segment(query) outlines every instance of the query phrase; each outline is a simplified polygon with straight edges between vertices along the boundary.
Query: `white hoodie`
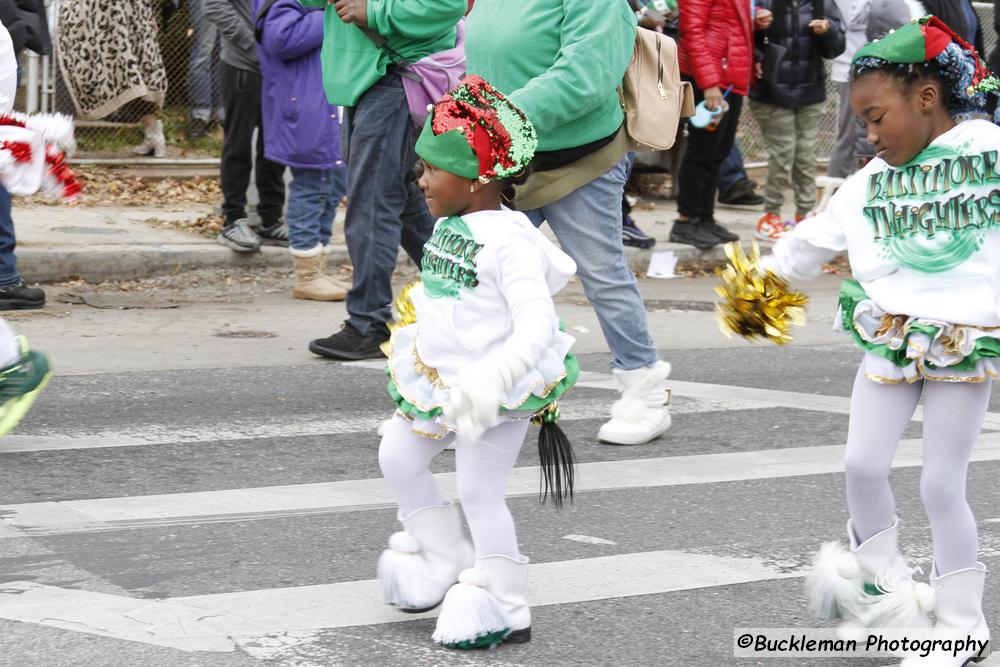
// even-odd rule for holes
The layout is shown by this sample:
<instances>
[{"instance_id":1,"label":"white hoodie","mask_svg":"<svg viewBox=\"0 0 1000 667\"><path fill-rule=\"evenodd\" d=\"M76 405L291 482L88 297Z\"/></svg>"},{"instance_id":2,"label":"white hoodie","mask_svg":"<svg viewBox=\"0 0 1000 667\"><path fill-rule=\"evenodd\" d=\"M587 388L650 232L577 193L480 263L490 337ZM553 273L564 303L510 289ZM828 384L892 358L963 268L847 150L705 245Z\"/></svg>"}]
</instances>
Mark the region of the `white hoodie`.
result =
<instances>
[{"instance_id":1,"label":"white hoodie","mask_svg":"<svg viewBox=\"0 0 1000 667\"><path fill-rule=\"evenodd\" d=\"M876 304L886 312L979 327L1000 326L1000 127L981 119L961 123L939 137L907 164L895 169L878 157L850 178L831 199L826 211L802 222L775 244L772 255L764 258L763 266L793 281L818 277L822 263L846 249L854 276Z\"/></svg>"}]
</instances>

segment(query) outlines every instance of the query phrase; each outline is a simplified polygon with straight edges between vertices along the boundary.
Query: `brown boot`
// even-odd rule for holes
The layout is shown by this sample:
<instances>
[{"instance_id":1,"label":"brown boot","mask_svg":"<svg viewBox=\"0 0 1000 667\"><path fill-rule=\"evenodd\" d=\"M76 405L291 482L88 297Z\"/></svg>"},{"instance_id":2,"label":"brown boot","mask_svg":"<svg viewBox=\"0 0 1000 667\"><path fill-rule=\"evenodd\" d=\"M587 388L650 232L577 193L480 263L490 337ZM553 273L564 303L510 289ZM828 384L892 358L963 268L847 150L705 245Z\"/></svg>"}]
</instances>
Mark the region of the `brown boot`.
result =
<instances>
[{"instance_id":1,"label":"brown boot","mask_svg":"<svg viewBox=\"0 0 1000 667\"><path fill-rule=\"evenodd\" d=\"M323 265L322 246L318 246L308 251L292 251L295 274L295 280L293 291L293 298L323 301L343 301L346 297L347 291L324 274Z\"/></svg>"}]
</instances>

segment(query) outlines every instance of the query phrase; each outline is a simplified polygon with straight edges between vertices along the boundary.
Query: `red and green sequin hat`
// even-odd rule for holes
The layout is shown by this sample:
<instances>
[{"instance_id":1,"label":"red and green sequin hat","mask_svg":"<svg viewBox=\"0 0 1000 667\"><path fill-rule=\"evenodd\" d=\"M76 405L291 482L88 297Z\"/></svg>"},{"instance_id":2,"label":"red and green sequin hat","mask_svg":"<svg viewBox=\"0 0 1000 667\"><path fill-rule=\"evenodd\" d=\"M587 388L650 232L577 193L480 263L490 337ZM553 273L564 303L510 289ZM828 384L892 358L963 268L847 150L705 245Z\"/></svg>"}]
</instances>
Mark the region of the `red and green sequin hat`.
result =
<instances>
[{"instance_id":1,"label":"red and green sequin hat","mask_svg":"<svg viewBox=\"0 0 1000 667\"><path fill-rule=\"evenodd\" d=\"M976 64L969 93L994 91L1000 85L1000 81L982 62L975 48L970 45L937 16L928 16L921 19L916 19L892 31L882 39L877 39L858 50L851 62L855 63L864 58L876 58L890 63L915 64L928 62L936 58L953 42L970 54Z\"/></svg>"},{"instance_id":2,"label":"red and green sequin hat","mask_svg":"<svg viewBox=\"0 0 1000 667\"><path fill-rule=\"evenodd\" d=\"M522 111L480 77L475 75L468 75L435 105L429 107L429 115L416 144L416 152L422 159L436 167L465 178L486 182L508 178L523 172L534 155L538 143L535 130Z\"/></svg>"}]
</instances>

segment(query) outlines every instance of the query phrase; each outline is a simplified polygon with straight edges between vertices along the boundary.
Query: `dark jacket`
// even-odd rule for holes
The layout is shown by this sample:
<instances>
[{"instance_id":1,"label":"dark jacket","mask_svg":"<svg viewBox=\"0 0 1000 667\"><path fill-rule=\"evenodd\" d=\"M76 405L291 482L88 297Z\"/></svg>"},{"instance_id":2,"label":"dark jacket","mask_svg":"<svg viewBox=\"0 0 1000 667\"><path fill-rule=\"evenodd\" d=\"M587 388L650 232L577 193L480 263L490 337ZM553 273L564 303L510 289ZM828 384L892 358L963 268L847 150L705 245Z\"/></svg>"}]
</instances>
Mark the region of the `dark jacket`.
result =
<instances>
[{"instance_id":1,"label":"dark jacket","mask_svg":"<svg viewBox=\"0 0 1000 667\"><path fill-rule=\"evenodd\" d=\"M989 67L995 72L1000 71L1000 44L997 44L989 55ZM1000 36L1000 0L994 0L993 27L995 32Z\"/></svg>"},{"instance_id":2,"label":"dark jacket","mask_svg":"<svg viewBox=\"0 0 1000 667\"><path fill-rule=\"evenodd\" d=\"M254 33L254 14L251 0L203 0L203 10L207 19L216 26L221 36L220 60L224 63L235 68L259 73L259 64Z\"/></svg>"},{"instance_id":3,"label":"dark jacket","mask_svg":"<svg viewBox=\"0 0 1000 667\"><path fill-rule=\"evenodd\" d=\"M762 56L765 46L765 39L786 49L777 71L776 81L760 81L750 92L750 99L785 107L794 107L823 102L826 98L824 59L833 59L842 54L846 46L845 27L840 13L833 0L815 0L823 5L823 15L813 15L814 0L758 0L757 5L771 10L774 14L774 21L768 30L757 33L758 56ZM826 18L830 24L829 30L822 35L815 35L807 25L815 18Z\"/></svg>"},{"instance_id":4,"label":"dark jacket","mask_svg":"<svg viewBox=\"0 0 1000 667\"><path fill-rule=\"evenodd\" d=\"M311 169L330 169L346 165L341 158L338 107L328 104L323 88L320 51L324 36L324 9L303 7L297 0L277 0L258 22L258 52L262 77L262 114L265 142L265 155L268 159L291 167ZM266 0L254 0L254 14L258 15Z\"/></svg>"},{"instance_id":5,"label":"dark jacket","mask_svg":"<svg viewBox=\"0 0 1000 667\"><path fill-rule=\"evenodd\" d=\"M966 20L966 14L962 4L971 2L969 0L920 0L928 13L937 16L965 40L970 30ZM985 57L983 37L981 23L977 18L977 23L973 45L982 57Z\"/></svg>"},{"instance_id":6,"label":"dark jacket","mask_svg":"<svg viewBox=\"0 0 1000 667\"><path fill-rule=\"evenodd\" d=\"M10 34L16 54L25 48L41 55L50 55L52 51L52 44L43 0L0 0L0 21Z\"/></svg>"}]
</instances>

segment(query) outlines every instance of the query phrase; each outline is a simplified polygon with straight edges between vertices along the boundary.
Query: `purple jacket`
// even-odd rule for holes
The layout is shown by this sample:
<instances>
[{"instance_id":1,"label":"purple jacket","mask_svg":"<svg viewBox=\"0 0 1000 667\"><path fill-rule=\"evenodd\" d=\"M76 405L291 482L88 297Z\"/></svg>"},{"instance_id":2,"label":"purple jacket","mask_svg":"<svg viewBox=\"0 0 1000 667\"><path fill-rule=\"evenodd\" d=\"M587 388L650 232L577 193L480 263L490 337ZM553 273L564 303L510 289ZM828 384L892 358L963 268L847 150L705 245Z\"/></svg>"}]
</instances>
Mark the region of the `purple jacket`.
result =
<instances>
[{"instance_id":1,"label":"purple jacket","mask_svg":"<svg viewBox=\"0 0 1000 667\"><path fill-rule=\"evenodd\" d=\"M297 0L277 0L257 25L258 41L257 47L262 75L262 109L265 155L268 159L292 167L315 169L326 169L345 166L341 153L338 109L327 102L323 87L320 53L323 37L323 8L304 8ZM254 17L267 0L254 0Z\"/></svg>"}]
</instances>

